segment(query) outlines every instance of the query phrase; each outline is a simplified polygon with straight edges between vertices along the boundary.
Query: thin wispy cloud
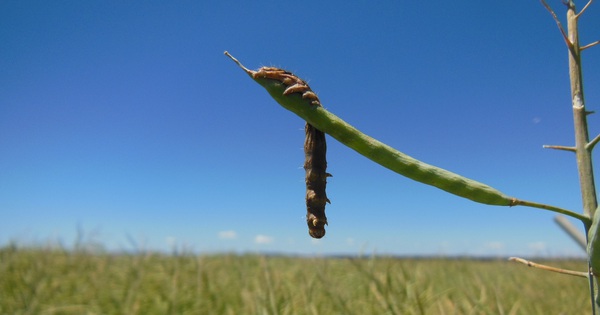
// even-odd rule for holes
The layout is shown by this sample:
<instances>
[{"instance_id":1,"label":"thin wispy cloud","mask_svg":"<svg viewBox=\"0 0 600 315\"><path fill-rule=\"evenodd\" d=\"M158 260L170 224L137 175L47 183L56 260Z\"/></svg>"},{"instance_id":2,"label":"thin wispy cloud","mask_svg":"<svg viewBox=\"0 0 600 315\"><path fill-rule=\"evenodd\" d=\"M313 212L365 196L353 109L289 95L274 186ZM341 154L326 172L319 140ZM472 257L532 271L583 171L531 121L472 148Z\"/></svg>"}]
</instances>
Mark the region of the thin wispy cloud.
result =
<instances>
[{"instance_id":1,"label":"thin wispy cloud","mask_svg":"<svg viewBox=\"0 0 600 315\"><path fill-rule=\"evenodd\" d=\"M485 248L487 249L494 250L502 250L505 248L505 244L502 242L497 241L493 242L489 242L485 244Z\"/></svg>"},{"instance_id":2,"label":"thin wispy cloud","mask_svg":"<svg viewBox=\"0 0 600 315\"><path fill-rule=\"evenodd\" d=\"M546 249L546 244L547 243L539 241L541 242L536 242L530 243L528 244L528 248L535 251L545 251Z\"/></svg>"},{"instance_id":3,"label":"thin wispy cloud","mask_svg":"<svg viewBox=\"0 0 600 315\"><path fill-rule=\"evenodd\" d=\"M219 239L223 239L228 240L235 239L237 238L237 234L235 231L231 230L226 230L228 231L220 231L218 234Z\"/></svg>"},{"instance_id":4,"label":"thin wispy cloud","mask_svg":"<svg viewBox=\"0 0 600 315\"><path fill-rule=\"evenodd\" d=\"M176 242L177 242L176 238L173 236L169 236L165 238L165 240L166 244L170 247L172 247L176 246Z\"/></svg>"},{"instance_id":5,"label":"thin wispy cloud","mask_svg":"<svg viewBox=\"0 0 600 315\"><path fill-rule=\"evenodd\" d=\"M255 243L258 244L268 244L273 243L274 239L272 237L264 235L257 235L254 240Z\"/></svg>"}]
</instances>

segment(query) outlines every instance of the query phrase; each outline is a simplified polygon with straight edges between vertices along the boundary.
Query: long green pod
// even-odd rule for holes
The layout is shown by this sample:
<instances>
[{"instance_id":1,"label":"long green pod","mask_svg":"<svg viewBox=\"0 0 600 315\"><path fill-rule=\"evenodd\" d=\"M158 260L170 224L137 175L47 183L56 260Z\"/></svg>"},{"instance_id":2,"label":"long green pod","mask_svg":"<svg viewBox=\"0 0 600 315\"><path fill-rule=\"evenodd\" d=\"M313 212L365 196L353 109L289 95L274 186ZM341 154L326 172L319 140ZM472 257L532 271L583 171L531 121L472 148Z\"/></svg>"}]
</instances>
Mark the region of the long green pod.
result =
<instances>
[{"instance_id":1,"label":"long green pod","mask_svg":"<svg viewBox=\"0 0 600 315\"><path fill-rule=\"evenodd\" d=\"M591 265L590 266L594 274L595 275L600 276L600 234L598 230L600 223L600 211L596 210L591 225L588 231L587 240L588 240L587 249L589 260Z\"/></svg>"},{"instance_id":2,"label":"long green pod","mask_svg":"<svg viewBox=\"0 0 600 315\"><path fill-rule=\"evenodd\" d=\"M361 132L335 115L326 110L321 106L311 106L310 101L297 94L283 95L285 88L279 81L266 78L256 78L255 81L264 87L279 104L301 117L310 124L366 157L383 166L406 177L425 184L431 185L456 195L478 202L491 205L510 206L514 199L489 186L438 167L427 164L409 156Z\"/></svg>"},{"instance_id":3,"label":"long green pod","mask_svg":"<svg viewBox=\"0 0 600 315\"><path fill-rule=\"evenodd\" d=\"M511 206L519 205L538 208L564 214L580 220L585 224L591 224L591 219L583 215L568 210L553 206L519 199L508 196L490 186L435 166L422 162L403 153L365 134L322 107L314 104L315 97L311 97L301 93L290 93L290 87L284 83L285 77L270 75L263 70L277 69L270 67L263 67L257 71L249 70L226 51L225 54L235 62L255 81L265 88L268 92L280 105L296 114L314 127L331 136L360 154L389 169L413 180L439 188L455 195L488 205ZM291 73L280 71L287 74Z\"/></svg>"},{"instance_id":4,"label":"long green pod","mask_svg":"<svg viewBox=\"0 0 600 315\"><path fill-rule=\"evenodd\" d=\"M328 134L345 145L353 149L362 155L387 168L404 176L419 182L437 187L450 193L482 203L492 205L508 206L513 205L514 199L489 186L438 167L433 166L413 158L361 132L357 129L323 108L312 103L312 99L304 97L301 93L284 93L290 87L284 83L285 78L273 75L262 70L272 70L276 68L264 67L256 71L249 70L229 54L224 52L231 58L249 75L258 83L265 88L272 97L282 106L298 115L311 125L323 132Z\"/></svg>"},{"instance_id":5,"label":"long green pod","mask_svg":"<svg viewBox=\"0 0 600 315\"><path fill-rule=\"evenodd\" d=\"M591 275L595 278L597 283L599 281L600 273L600 234L598 231L600 223L600 208L595 211L591 226L588 231L587 236L588 243L587 248L588 259ZM596 304L600 305L600 291L596 291L595 300ZM594 284L590 284L591 286Z\"/></svg>"}]
</instances>

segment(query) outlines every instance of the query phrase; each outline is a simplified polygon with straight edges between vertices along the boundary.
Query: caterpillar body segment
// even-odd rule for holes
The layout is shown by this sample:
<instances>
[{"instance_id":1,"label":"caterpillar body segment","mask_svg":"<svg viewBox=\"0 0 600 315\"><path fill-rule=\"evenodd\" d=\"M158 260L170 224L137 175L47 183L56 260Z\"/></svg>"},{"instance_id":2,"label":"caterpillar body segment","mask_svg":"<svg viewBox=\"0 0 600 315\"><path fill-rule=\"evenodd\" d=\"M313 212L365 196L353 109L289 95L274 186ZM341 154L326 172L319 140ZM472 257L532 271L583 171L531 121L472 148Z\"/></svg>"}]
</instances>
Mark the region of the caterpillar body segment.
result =
<instances>
[{"instance_id":1,"label":"caterpillar body segment","mask_svg":"<svg viewBox=\"0 0 600 315\"><path fill-rule=\"evenodd\" d=\"M283 93L284 95L288 95L294 93L303 93L312 93L307 85L303 85L299 84L296 83L286 88L286 89Z\"/></svg>"},{"instance_id":2,"label":"caterpillar body segment","mask_svg":"<svg viewBox=\"0 0 600 315\"><path fill-rule=\"evenodd\" d=\"M307 223L309 230L309 235L314 238L322 238L325 234L325 227L328 223L325 213L325 209L326 203L331 203L327 197L326 192L327 177L331 177L331 174L327 173L326 149L325 134L311 125L307 123L305 127L305 141L304 145L305 157L305 162L304 167L306 174L305 180L306 182L306 196L307 218Z\"/></svg>"}]
</instances>

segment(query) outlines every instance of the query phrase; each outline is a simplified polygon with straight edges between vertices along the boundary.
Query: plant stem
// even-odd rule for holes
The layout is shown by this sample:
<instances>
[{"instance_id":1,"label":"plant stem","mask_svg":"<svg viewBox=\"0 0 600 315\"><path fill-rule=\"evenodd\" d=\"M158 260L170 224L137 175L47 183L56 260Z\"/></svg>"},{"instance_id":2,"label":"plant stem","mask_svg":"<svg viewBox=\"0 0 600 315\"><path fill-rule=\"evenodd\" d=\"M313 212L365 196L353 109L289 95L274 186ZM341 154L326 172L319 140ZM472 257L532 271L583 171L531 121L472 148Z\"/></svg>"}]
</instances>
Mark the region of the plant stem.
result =
<instances>
[{"instance_id":1,"label":"plant stem","mask_svg":"<svg viewBox=\"0 0 600 315\"><path fill-rule=\"evenodd\" d=\"M534 202L524 200L514 199L512 206L516 206L518 205L530 207L547 210L562 214L567 215L580 220L587 226L591 225L591 220L584 215L570 211L568 210L553 206Z\"/></svg>"},{"instance_id":2,"label":"plant stem","mask_svg":"<svg viewBox=\"0 0 600 315\"><path fill-rule=\"evenodd\" d=\"M515 257L511 257L510 256L509 261L513 261L521 263L527 265L527 266L549 271L555 272L563 274L575 276L579 277L588 278L589 274L586 272L582 272L570 270L559 268L554 267L537 263L521 258Z\"/></svg>"},{"instance_id":3,"label":"plant stem","mask_svg":"<svg viewBox=\"0 0 600 315\"><path fill-rule=\"evenodd\" d=\"M582 233L580 229L574 226L571 222L567 220L567 218L563 216L558 215L554 217L554 221L582 248L585 253L587 249L587 240L586 236Z\"/></svg>"},{"instance_id":4,"label":"plant stem","mask_svg":"<svg viewBox=\"0 0 600 315\"><path fill-rule=\"evenodd\" d=\"M598 293L596 291L594 281L598 282L598 276L594 275L600 266L600 242L598 232L598 218L594 218L594 215L598 206L595 185L591 153L591 149L594 145L590 145L588 132L587 119L588 113L585 108L585 101L583 88L581 54L581 48L579 43L578 30L578 18L592 2L590 0L581 12L577 14L573 0L568 0L567 4L567 24L568 39L567 43L569 54L569 71L573 112L575 135L575 145L582 198L584 215L589 218L593 218L596 223L592 230L590 225L585 225L586 235L588 238L588 262L591 271L594 276L589 278L589 284L591 297L595 295L595 301L592 299L592 311L594 315L599 307Z\"/></svg>"},{"instance_id":5,"label":"plant stem","mask_svg":"<svg viewBox=\"0 0 600 315\"><path fill-rule=\"evenodd\" d=\"M575 147L582 197L584 214L591 219L598 205L597 200L591 154L591 150L588 150L589 137L588 133L587 118L583 88L582 75L581 54L578 35L577 15L573 1L569 1L567 13L568 37L570 43L569 56L569 70L572 102L575 132ZM585 230L589 229L588 225Z\"/></svg>"}]
</instances>

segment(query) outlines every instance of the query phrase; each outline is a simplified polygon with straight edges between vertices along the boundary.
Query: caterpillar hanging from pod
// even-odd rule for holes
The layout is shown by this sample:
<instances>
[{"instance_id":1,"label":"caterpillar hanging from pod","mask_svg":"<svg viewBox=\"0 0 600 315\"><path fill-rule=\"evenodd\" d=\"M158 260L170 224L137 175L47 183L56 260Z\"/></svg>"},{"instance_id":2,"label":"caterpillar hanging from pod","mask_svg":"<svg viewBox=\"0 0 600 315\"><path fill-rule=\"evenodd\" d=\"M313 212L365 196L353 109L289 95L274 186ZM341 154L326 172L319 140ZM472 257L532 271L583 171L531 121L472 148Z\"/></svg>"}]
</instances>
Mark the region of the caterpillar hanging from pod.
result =
<instances>
[{"instance_id":1,"label":"caterpillar hanging from pod","mask_svg":"<svg viewBox=\"0 0 600 315\"><path fill-rule=\"evenodd\" d=\"M317 239L322 238L325 234L325 227L328 223L325 213L325 209L326 203L331 203L327 197L326 192L327 177L333 176L326 172L327 165L326 156L326 143L325 134L307 122L305 128L305 137L304 146L305 160L304 164L306 188L306 206L307 210L306 219L310 236ZM302 98L310 101L310 106L321 106L320 102L317 96L310 88L306 82L288 71L273 67L262 67L252 75L255 78L264 78L277 80L287 86L282 95L290 95L296 93L300 94Z\"/></svg>"},{"instance_id":2,"label":"caterpillar hanging from pod","mask_svg":"<svg viewBox=\"0 0 600 315\"><path fill-rule=\"evenodd\" d=\"M304 146L305 160L304 167L305 171L306 193L306 206L307 210L306 219L310 236L317 239L322 238L325 234L325 227L328 223L325 213L325 205L330 202L326 194L327 177L333 176L326 172L327 165L326 156L326 145L325 134L307 122L305 128L305 139ZM276 80L282 83L285 88L283 92L283 96L289 96L297 94L307 101L307 105L320 107L321 104L319 99L306 82L288 71L274 67L262 67L256 71L252 71L247 69L238 61L226 52L225 54L231 58L254 79L269 79Z\"/></svg>"},{"instance_id":3,"label":"caterpillar hanging from pod","mask_svg":"<svg viewBox=\"0 0 600 315\"><path fill-rule=\"evenodd\" d=\"M326 160L326 147L325 134L306 122L305 129L305 141L304 145L305 159L304 167L306 174L306 192L307 222L310 236L314 238L322 238L325 234L325 227L327 220L325 213L325 204L330 202L326 195L326 191L327 177L333 176L326 172L327 163Z\"/></svg>"}]
</instances>

